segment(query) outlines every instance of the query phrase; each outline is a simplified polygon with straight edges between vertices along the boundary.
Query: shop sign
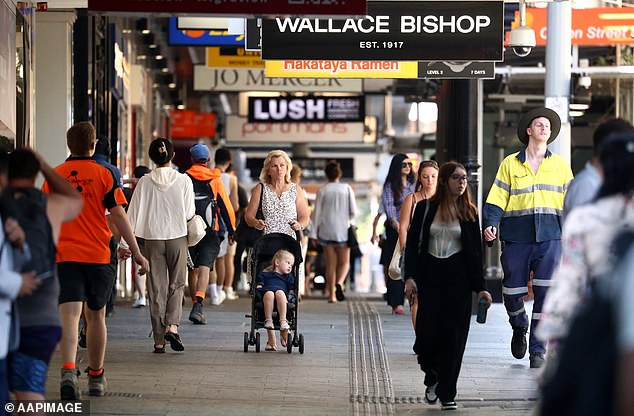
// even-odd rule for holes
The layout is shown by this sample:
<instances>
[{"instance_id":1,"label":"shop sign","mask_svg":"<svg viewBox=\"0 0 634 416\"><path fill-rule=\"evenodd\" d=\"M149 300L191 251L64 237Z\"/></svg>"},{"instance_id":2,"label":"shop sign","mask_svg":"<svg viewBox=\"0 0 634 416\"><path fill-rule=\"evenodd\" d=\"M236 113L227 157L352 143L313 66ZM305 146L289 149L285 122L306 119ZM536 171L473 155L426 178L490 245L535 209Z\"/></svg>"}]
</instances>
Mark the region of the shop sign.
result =
<instances>
[{"instance_id":1,"label":"shop sign","mask_svg":"<svg viewBox=\"0 0 634 416\"><path fill-rule=\"evenodd\" d=\"M630 45L634 44L634 10L627 8L606 7L606 8L573 9L571 19L571 45L596 46ZM537 46L545 46L547 38L547 8L531 8L526 10L526 25L535 31ZM512 28L519 26L519 16L516 12L516 20L512 24ZM507 43L511 32L506 32L506 41Z\"/></svg>"},{"instance_id":2,"label":"shop sign","mask_svg":"<svg viewBox=\"0 0 634 416\"><path fill-rule=\"evenodd\" d=\"M363 122L365 117L365 100L364 96L310 97L258 97L250 96L248 104L248 121L251 123L255 122L276 123L284 122L288 123L309 122Z\"/></svg>"},{"instance_id":3,"label":"shop sign","mask_svg":"<svg viewBox=\"0 0 634 416\"><path fill-rule=\"evenodd\" d=\"M288 16L264 19L262 23L262 55L265 60L297 59L336 60L402 60L406 61L431 60L454 60L503 61L503 1L451 1L447 2L425 1L368 2L368 13L365 17L335 18L323 18Z\"/></svg>"},{"instance_id":4,"label":"shop sign","mask_svg":"<svg viewBox=\"0 0 634 416\"><path fill-rule=\"evenodd\" d=\"M418 78L418 62L406 61L348 61L326 60L267 60L265 63L265 73L267 77L345 78Z\"/></svg>"},{"instance_id":5,"label":"shop sign","mask_svg":"<svg viewBox=\"0 0 634 416\"><path fill-rule=\"evenodd\" d=\"M208 47L206 50L206 65L209 67L226 67L249 68L264 68L264 62L262 61L260 52L246 51L244 47Z\"/></svg>"},{"instance_id":6,"label":"shop sign","mask_svg":"<svg viewBox=\"0 0 634 416\"><path fill-rule=\"evenodd\" d=\"M248 51L261 51L261 30L262 18L250 18L245 20L245 49Z\"/></svg>"},{"instance_id":7,"label":"shop sign","mask_svg":"<svg viewBox=\"0 0 634 416\"><path fill-rule=\"evenodd\" d=\"M358 93L362 92L362 79L320 79L298 78L274 78L266 77L263 69L227 68L209 68L205 66L197 65L194 68L194 89L198 91L213 91L224 92L247 91L324 92L351 92Z\"/></svg>"},{"instance_id":8,"label":"shop sign","mask_svg":"<svg viewBox=\"0 0 634 416\"><path fill-rule=\"evenodd\" d=\"M172 0L88 0L88 10L94 12L156 13L189 14L245 15L364 15L366 11L366 0L347 0L343 1L329 0Z\"/></svg>"},{"instance_id":9,"label":"shop sign","mask_svg":"<svg viewBox=\"0 0 634 416\"><path fill-rule=\"evenodd\" d=\"M174 110L170 112L170 137L173 139L193 139L205 137L214 137L216 134L216 115L213 113L201 113L191 110Z\"/></svg>"},{"instance_id":10,"label":"shop sign","mask_svg":"<svg viewBox=\"0 0 634 416\"><path fill-rule=\"evenodd\" d=\"M247 118L231 115L226 117L226 139L228 143L272 144L277 143L321 143L362 142L364 131L364 123L316 123L312 122L298 123L250 123Z\"/></svg>"},{"instance_id":11,"label":"shop sign","mask_svg":"<svg viewBox=\"0 0 634 416\"><path fill-rule=\"evenodd\" d=\"M495 62L468 62L455 61L449 62L433 61L431 62L419 62L419 78L438 79L491 79L495 78Z\"/></svg>"},{"instance_id":12,"label":"shop sign","mask_svg":"<svg viewBox=\"0 0 634 416\"><path fill-rule=\"evenodd\" d=\"M168 45L198 46L243 46L245 39L244 34L229 35L227 30L189 30L191 29L183 30L177 28L177 17L169 17Z\"/></svg>"}]
</instances>

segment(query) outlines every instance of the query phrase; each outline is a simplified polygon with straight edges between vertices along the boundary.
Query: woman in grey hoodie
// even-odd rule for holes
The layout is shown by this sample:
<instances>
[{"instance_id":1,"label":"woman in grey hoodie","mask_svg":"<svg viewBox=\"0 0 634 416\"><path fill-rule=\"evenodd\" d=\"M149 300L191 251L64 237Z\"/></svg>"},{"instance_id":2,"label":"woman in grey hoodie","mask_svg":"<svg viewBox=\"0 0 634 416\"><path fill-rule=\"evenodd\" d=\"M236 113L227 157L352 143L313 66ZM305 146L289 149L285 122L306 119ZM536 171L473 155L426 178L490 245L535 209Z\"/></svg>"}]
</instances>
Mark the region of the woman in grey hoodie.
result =
<instances>
[{"instance_id":1,"label":"woman in grey hoodie","mask_svg":"<svg viewBox=\"0 0 634 416\"><path fill-rule=\"evenodd\" d=\"M167 139L159 138L150 143L149 156L158 167L139 180L128 209L128 216L143 253L150 263L150 271L148 275L148 300L154 340L154 353L164 353L166 341L170 343L171 350L183 352L184 346L178 333L178 327L182 313L183 291L187 276L187 221L195 215L194 193L192 182L188 177L172 168L171 161L174 155L173 144Z\"/></svg>"}]
</instances>

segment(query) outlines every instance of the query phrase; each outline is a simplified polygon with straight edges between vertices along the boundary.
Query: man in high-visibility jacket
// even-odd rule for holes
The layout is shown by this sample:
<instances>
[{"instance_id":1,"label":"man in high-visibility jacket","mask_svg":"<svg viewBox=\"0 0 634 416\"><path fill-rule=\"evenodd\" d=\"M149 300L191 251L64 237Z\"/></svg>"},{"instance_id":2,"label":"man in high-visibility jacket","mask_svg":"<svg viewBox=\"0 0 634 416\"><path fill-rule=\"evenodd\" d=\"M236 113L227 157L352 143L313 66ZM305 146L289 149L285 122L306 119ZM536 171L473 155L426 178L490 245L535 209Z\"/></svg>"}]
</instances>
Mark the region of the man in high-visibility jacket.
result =
<instances>
[{"instance_id":1,"label":"man in high-visibility jacket","mask_svg":"<svg viewBox=\"0 0 634 416\"><path fill-rule=\"evenodd\" d=\"M529 321L524 305L523 296L527 295L529 275L533 272L532 284L535 297L532 314L529 344L530 368L540 368L544 362L545 344L534 336L539 321L541 310L551 277L560 259L561 253L561 227L565 192L573 177L569 163L547 149L547 145L558 136L561 124L558 115L552 110L545 108L537 108L524 115L520 120L517 131L520 140L526 147L522 150L506 157L500 166L484 207L483 219L484 237L489 242L498 237L498 225L500 229L499 237L502 242L503 298L513 332L511 350L514 357L521 360L525 355L527 347L526 337Z\"/></svg>"}]
</instances>

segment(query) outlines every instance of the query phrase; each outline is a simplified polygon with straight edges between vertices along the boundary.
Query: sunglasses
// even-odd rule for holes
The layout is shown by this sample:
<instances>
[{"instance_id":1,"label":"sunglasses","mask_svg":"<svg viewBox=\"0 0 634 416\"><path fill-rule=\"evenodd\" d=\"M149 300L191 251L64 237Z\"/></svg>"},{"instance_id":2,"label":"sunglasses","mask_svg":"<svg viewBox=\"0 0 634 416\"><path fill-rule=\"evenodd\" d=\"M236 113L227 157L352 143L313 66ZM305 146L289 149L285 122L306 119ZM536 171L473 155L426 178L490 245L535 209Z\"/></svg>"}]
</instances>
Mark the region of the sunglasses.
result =
<instances>
[{"instance_id":1,"label":"sunglasses","mask_svg":"<svg viewBox=\"0 0 634 416\"><path fill-rule=\"evenodd\" d=\"M410 169L413 165L412 162L403 162L402 164L402 168L410 167Z\"/></svg>"}]
</instances>

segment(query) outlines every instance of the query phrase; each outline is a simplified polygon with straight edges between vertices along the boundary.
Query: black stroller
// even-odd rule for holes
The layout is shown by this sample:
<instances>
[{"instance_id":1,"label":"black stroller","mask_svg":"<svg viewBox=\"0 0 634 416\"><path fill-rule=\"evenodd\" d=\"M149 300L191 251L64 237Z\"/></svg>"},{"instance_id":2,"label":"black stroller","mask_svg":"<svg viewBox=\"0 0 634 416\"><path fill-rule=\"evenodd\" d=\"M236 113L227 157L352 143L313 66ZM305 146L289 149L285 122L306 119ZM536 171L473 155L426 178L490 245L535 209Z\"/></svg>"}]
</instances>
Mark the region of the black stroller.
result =
<instances>
[{"instance_id":1,"label":"black stroller","mask_svg":"<svg viewBox=\"0 0 634 416\"><path fill-rule=\"evenodd\" d=\"M259 273L270 264L272 258L278 250L283 249L292 253L295 258L295 262L293 266L293 273L295 277L295 283L296 293L299 293L299 269L302 262L301 245L294 237L281 233L273 233L260 236L253 249L250 260L251 264L250 293L252 298L251 307L251 313L244 316L251 319L251 332L244 332L244 352L248 352L249 346L254 344L256 352L260 352L260 334L258 330L264 327L264 315L262 295L259 291L255 290L256 280ZM304 335L297 332L297 321L298 313L297 302L288 302L287 313L287 320L290 328L288 333L287 352L292 353L293 347L298 347L300 354L304 354ZM280 331L280 321L277 310L277 305L275 305L273 315L273 323L276 331Z\"/></svg>"}]
</instances>

